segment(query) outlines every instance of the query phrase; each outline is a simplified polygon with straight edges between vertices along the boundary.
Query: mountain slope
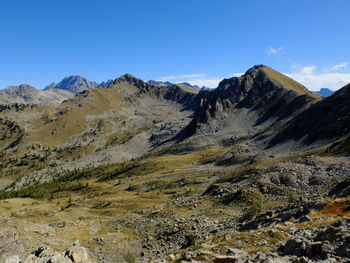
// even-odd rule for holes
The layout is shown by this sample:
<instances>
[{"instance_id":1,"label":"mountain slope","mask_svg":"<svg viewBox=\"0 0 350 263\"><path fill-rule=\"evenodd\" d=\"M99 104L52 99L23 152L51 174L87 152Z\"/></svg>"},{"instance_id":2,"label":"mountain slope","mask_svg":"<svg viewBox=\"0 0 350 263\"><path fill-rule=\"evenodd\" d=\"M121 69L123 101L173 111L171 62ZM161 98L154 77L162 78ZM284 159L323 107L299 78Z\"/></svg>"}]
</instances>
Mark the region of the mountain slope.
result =
<instances>
[{"instance_id":1,"label":"mountain slope","mask_svg":"<svg viewBox=\"0 0 350 263\"><path fill-rule=\"evenodd\" d=\"M11 86L7 88L0 91L0 104L11 104L16 103L31 104L52 105L59 104L63 101L73 97L75 95L68 91L56 89L44 90L39 90L26 84L18 86Z\"/></svg>"},{"instance_id":2,"label":"mountain slope","mask_svg":"<svg viewBox=\"0 0 350 263\"><path fill-rule=\"evenodd\" d=\"M22 104L0 105L0 262L49 262L77 261L79 256L101 263L128 262L315 262L348 262L350 201L350 126L350 84L325 100L308 91L300 84L266 66L255 66L242 77L223 80L217 89L200 91L181 84L162 86L149 84L128 74L108 83L106 87L90 88L59 105L29 105ZM186 130L186 140L177 141L172 139ZM272 150L264 148L271 138L275 139ZM27 96L35 95L36 90L27 89ZM291 149L295 144L301 147L297 150Z\"/></svg>"},{"instance_id":3,"label":"mountain slope","mask_svg":"<svg viewBox=\"0 0 350 263\"><path fill-rule=\"evenodd\" d=\"M4 107L0 109L0 118L8 120L2 127L5 140L1 147L6 151L0 160L7 168L2 170L3 174L15 170L19 174L36 173L38 178L43 178L52 172L53 168L70 170L88 165L94 166L128 160L179 142L175 148L187 151L214 146L231 145L238 141L249 140L251 144L247 145L248 151L255 147L256 154L263 149L257 140L263 138L264 144L275 136L276 131L282 131L282 139L273 139L275 144L283 143L283 139L297 140L308 134L318 140L335 129L339 131L346 127L348 119L344 119L343 126L330 126L329 131L325 128L320 136L312 129L313 125L306 129L295 125L299 124L307 126L310 118L308 113L318 105L343 104L345 109L338 112L342 117L348 110L346 102L341 102L347 93L345 89L324 100L320 96L309 91L300 84L266 66L259 65L249 69L243 76L223 80L217 89L200 91L184 85L174 84L166 86L152 85L129 74L124 75L110 82L106 88L93 88L85 90L59 105L12 108ZM29 165L33 165L33 157L42 159L39 170L37 166L18 165L11 160L15 159L24 160ZM317 120L324 115L322 109L316 109L311 116Z\"/></svg>"},{"instance_id":4,"label":"mountain slope","mask_svg":"<svg viewBox=\"0 0 350 263\"><path fill-rule=\"evenodd\" d=\"M233 135L251 135L274 124L278 124L280 121L289 119L306 109L312 104L323 99L322 97L309 91L299 83L266 66L261 65L253 67L242 76L223 80L216 90L201 92L200 107L195 113L193 119L189 125L182 133L186 138L195 134L203 134L217 132L227 132Z\"/></svg>"},{"instance_id":5,"label":"mountain slope","mask_svg":"<svg viewBox=\"0 0 350 263\"><path fill-rule=\"evenodd\" d=\"M329 97L315 104L311 107L297 116L285 125L283 129L279 134L275 136L270 145L272 145L284 142L289 140L300 141L304 144L310 144L319 141L331 142L344 137L349 136L350 132L350 83L348 85L339 90Z\"/></svg>"},{"instance_id":6,"label":"mountain slope","mask_svg":"<svg viewBox=\"0 0 350 263\"><path fill-rule=\"evenodd\" d=\"M184 86L179 84L163 85L154 85L137 78L129 74L126 74L114 81L114 83L121 83L125 82L130 84L140 89L141 92L156 95L159 99L163 99L176 102L182 104L186 108L192 108L196 106L194 104L196 96L199 92L198 90L190 87Z\"/></svg>"},{"instance_id":7,"label":"mountain slope","mask_svg":"<svg viewBox=\"0 0 350 263\"><path fill-rule=\"evenodd\" d=\"M198 91L190 88L174 85L161 87L152 85L127 74L115 80L106 88L94 88L83 91L60 105L27 107L16 110L10 107L4 107L0 112L0 118L8 119L12 123L3 125L4 133L8 139L3 145L7 150L0 160L7 168L0 171L4 174L14 170L21 175L33 172L37 178L50 178L49 174L62 169L69 170L84 167L88 165L97 165L129 160L140 156L154 149L172 137L189 123L192 110ZM14 158L20 160L25 160L26 165L18 165L10 161ZM16 126L15 133L11 137L9 126ZM36 158L41 158L39 170L37 166ZM11 144L14 140L17 144Z\"/></svg>"}]
</instances>

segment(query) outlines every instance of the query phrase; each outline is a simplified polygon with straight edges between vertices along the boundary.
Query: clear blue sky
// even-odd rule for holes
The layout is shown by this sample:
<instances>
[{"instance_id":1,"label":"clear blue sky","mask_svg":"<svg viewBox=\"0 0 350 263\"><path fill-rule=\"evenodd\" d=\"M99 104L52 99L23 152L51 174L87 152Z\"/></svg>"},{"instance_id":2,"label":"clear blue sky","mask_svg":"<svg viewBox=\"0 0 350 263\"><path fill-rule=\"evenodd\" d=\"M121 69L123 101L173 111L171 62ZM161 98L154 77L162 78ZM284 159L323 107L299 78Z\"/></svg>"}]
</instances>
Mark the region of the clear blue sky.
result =
<instances>
[{"instance_id":1,"label":"clear blue sky","mask_svg":"<svg viewBox=\"0 0 350 263\"><path fill-rule=\"evenodd\" d=\"M94 81L113 79L125 73L130 73L143 79L190 80L194 78L205 80L224 77L243 72L255 64L266 64L280 71L293 74L330 75L338 74L344 78L344 84L350 78L348 61L350 61L350 22L349 18L350 0L295 0L291 1L273 0L256 0L244 1L222 0L110 0L0 0L0 88L26 82L40 89L53 81L59 81L65 76L78 74Z\"/></svg>"}]
</instances>

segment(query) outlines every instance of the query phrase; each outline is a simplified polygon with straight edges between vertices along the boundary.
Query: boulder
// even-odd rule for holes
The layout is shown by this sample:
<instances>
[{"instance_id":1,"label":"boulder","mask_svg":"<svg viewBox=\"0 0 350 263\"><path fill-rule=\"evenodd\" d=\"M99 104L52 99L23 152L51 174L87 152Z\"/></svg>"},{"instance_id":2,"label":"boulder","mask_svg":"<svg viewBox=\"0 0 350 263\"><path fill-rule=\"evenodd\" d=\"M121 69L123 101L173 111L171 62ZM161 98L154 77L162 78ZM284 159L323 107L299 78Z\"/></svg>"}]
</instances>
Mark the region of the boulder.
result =
<instances>
[{"instance_id":1,"label":"boulder","mask_svg":"<svg viewBox=\"0 0 350 263\"><path fill-rule=\"evenodd\" d=\"M283 249L283 254L286 255L293 255L294 253L294 252L298 246L298 245L301 241L302 240L295 239L291 239L287 241Z\"/></svg>"},{"instance_id":2,"label":"boulder","mask_svg":"<svg viewBox=\"0 0 350 263\"><path fill-rule=\"evenodd\" d=\"M53 256L51 257L50 262L51 263L72 263L71 259L65 256L63 253L55 252Z\"/></svg>"},{"instance_id":3,"label":"boulder","mask_svg":"<svg viewBox=\"0 0 350 263\"><path fill-rule=\"evenodd\" d=\"M75 242L68 250L66 253L67 256L75 263L90 263L91 261L89 254L87 249L81 246L80 246L79 242Z\"/></svg>"},{"instance_id":4,"label":"boulder","mask_svg":"<svg viewBox=\"0 0 350 263\"><path fill-rule=\"evenodd\" d=\"M8 256L5 260L5 263L20 263L20 260L18 255L13 255L9 257Z\"/></svg>"}]
</instances>

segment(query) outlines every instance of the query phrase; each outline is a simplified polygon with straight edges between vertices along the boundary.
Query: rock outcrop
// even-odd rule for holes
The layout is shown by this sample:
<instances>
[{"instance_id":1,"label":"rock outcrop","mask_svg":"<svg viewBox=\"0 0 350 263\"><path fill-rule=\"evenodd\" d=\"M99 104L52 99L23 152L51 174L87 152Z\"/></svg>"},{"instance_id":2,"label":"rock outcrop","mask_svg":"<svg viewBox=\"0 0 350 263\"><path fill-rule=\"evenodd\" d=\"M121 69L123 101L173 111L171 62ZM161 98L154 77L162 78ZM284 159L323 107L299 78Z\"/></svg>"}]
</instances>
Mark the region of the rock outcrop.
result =
<instances>
[{"instance_id":1,"label":"rock outcrop","mask_svg":"<svg viewBox=\"0 0 350 263\"><path fill-rule=\"evenodd\" d=\"M92 263L92 261L88 251L85 247L80 246L79 242L77 241L68 249L64 252L57 252L50 248L42 246L34 250L31 254L24 256L22 261L20 256L15 254L7 257L4 261L6 263Z\"/></svg>"},{"instance_id":2,"label":"rock outcrop","mask_svg":"<svg viewBox=\"0 0 350 263\"><path fill-rule=\"evenodd\" d=\"M233 135L254 134L273 125L289 119L306 109L312 104L323 99L320 96L309 91L300 84L270 68L262 65L258 65L247 71L243 76L226 79L220 82L218 88L212 91L205 91L200 101L200 106L195 113L193 119L183 132L186 137L196 134L202 134L215 132L219 132L225 130Z\"/></svg>"}]
</instances>

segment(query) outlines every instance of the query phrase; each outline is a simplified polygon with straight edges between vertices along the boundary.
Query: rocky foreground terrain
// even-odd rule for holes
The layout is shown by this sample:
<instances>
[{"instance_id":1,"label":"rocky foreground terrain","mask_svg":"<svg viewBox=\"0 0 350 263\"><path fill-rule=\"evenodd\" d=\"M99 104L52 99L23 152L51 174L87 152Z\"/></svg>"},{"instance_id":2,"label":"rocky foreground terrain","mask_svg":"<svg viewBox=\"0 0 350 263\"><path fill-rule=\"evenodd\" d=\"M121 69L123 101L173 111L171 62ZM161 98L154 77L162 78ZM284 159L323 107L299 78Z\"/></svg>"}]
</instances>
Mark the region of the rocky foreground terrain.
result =
<instances>
[{"instance_id":1,"label":"rocky foreground terrain","mask_svg":"<svg viewBox=\"0 0 350 263\"><path fill-rule=\"evenodd\" d=\"M295 81L266 66L258 65L248 70L242 77L223 80L215 90L198 89L181 84L146 82L127 74L98 87L79 79L81 85L73 86L75 92L70 99L55 105L14 101L0 106L0 262L12 263L103 262L350 262L350 86L348 85L326 98L311 92ZM50 85L45 92L66 87L62 83Z\"/></svg>"}]
</instances>

